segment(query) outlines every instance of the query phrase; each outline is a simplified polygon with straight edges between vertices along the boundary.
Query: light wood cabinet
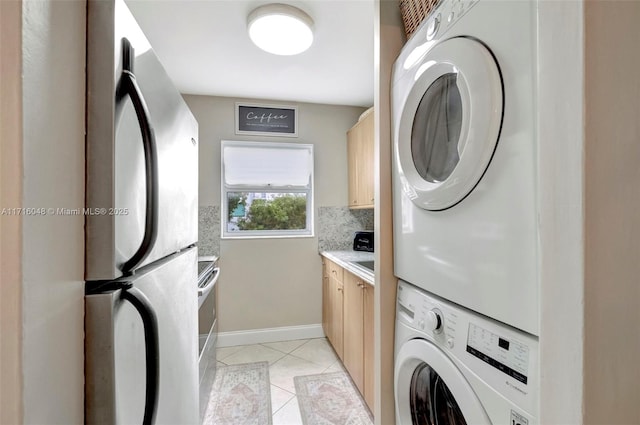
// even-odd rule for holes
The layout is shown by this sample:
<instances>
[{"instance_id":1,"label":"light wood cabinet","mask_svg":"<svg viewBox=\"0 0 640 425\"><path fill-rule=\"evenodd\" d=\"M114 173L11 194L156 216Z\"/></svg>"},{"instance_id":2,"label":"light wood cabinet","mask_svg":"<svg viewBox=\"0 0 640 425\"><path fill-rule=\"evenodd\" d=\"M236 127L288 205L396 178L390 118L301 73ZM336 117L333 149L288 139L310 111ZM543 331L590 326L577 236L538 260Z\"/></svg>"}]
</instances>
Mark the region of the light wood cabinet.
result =
<instances>
[{"instance_id":1,"label":"light wood cabinet","mask_svg":"<svg viewBox=\"0 0 640 425\"><path fill-rule=\"evenodd\" d=\"M364 381L364 397L365 401L371 410L374 411L374 322L374 286L365 283L364 290L364 306L363 310L364 320Z\"/></svg>"},{"instance_id":2,"label":"light wood cabinet","mask_svg":"<svg viewBox=\"0 0 640 425\"><path fill-rule=\"evenodd\" d=\"M343 357L343 269L329 260L323 259L323 328L326 336L341 360Z\"/></svg>"},{"instance_id":3,"label":"light wood cabinet","mask_svg":"<svg viewBox=\"0 0 640 425\"><path fill-rule=\"evenodd\" d=\"M344 328L343 332L344 344L343 349L344 355L343 360L344 364L352 379L362 394L364 392L364 323L363 319L364 315L364 302L363 297L364 285L363 280L348 272L344 272Z\"/></svg>"},{"instance_id":4,"label":"light wood cabinet","mask_svg":"<svg viewBox=\"0 0 640 425\"><path fill-rule=\"evenodd\" d=\"M374 327L373 319L374 315L373 305L374 287L358 277L346 271L344 271L344 305L343 310L344 318L343 344L344 356L343 361L346 368L370 409L373 410L374 396L374 347L373 343Z\"/></svg>"},{"instance_id":5,"label":"light wood cabinet","mask_svg":"<svg viewBox=\"0 0 640 425\"><path fill-rule=\"evenodd\" d=\"M329 271L328 260L323 258L322 265L322 298L323 302L322 307L322 325L324 333L328 337L330 333L329 326L330 322L329 318L330 312L330 304L329 289L330 285L329 278L330 273Z\"/></svg>"},{"instance_id":6,"label":"light wood cabinet","mask_svg":"<svg viewBox=\"0 0 640 425\"><path fill-rule=\"evenodd\" d=\"M349 194L349 208L374 208L374 116L372 108L347 132L347 142L348 172L349 182L348 186Z\"/></svg>"},{"instance_id":7,"label":"light wood cabinet","mask_svg":"<svg viewBox=\"0 0 640 425\"><path fill-rule=\"evenodd\" d=\"M323 327L328 339L343 362L346 369L371 410L374 411L374 287L355 275L343 269L324 257L323 262Z\"/></svg>"}]
</instances>

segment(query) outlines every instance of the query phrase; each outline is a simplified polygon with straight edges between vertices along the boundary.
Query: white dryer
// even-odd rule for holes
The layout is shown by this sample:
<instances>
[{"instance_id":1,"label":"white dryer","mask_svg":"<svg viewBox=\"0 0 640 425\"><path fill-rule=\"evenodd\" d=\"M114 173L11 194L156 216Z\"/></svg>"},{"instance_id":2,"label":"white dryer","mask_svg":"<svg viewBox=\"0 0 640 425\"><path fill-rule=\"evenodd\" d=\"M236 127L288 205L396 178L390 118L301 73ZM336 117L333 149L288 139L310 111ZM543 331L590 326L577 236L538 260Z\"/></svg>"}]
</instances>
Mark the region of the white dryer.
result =
<instances>
[{"instance_id":1,"label":"white dryer","mask_svg":"<svg viewBox=\"0 0 640 425\"><path fill-rule=\"evenodd\" d=\"M393 169L395 273L398 277L463 306L533 334L538 335L538 264L536 115L536 1L444 0L405 45L394 67L392 97L394 164Z\"/></svg>"},{"instance_id":2,"label":"white dryer","mask_svg":"<svg viewBox=\"0 0 640 425\"><path fill-rule=\"evenodd\" d=\"M398 288L394 381L396 416L396 425L460 425L464 424L485 425L491 424L530 425L537 423L538 377L537 363L538 343L536 338L433 296L411 285L400 281Z\"/></svg>"}]
</instances>

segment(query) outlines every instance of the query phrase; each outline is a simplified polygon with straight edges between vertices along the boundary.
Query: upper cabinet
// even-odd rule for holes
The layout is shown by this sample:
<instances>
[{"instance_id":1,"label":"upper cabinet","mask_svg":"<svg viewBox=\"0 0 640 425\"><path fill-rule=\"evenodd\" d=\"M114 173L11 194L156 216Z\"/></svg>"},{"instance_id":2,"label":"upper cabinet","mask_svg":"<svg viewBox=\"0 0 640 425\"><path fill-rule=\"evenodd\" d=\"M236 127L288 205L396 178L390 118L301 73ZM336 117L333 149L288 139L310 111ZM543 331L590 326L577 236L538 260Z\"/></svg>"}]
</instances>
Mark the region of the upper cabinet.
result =
<instances>
[{"instance_id":1,"label":"upper cabinet","mask_svg":"<svg viewBox=\"0 0 640 425\"><path fill-rule=\"evenodd\" d=\"M374 208L374 120L373 107L365 112L358 122L347 132L348 169L349 183L349 208Z\"/></svg>"}]
</instances>

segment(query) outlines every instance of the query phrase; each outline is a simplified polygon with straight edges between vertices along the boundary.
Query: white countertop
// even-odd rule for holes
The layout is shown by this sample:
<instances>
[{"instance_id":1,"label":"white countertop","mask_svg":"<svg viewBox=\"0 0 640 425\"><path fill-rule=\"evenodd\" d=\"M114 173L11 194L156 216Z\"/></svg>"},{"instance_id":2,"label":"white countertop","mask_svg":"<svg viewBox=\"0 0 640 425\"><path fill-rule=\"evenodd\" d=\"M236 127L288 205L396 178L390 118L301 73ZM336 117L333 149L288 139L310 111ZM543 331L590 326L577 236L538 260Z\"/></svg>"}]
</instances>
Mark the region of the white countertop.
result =
<instances>
[{"instance_id":1,"label":"white countertop","mask_svg":"<svg viewBox=\"0 0 640 425\"><path fill-rule=\"evenodd\" d=\"M375 281L373 272L365 268L354 263L357 261L374 261L374 253L358 251L321 251L320 255L334 262L348 271L359 277L373 286Z\"/></svg>"}]
</instances>

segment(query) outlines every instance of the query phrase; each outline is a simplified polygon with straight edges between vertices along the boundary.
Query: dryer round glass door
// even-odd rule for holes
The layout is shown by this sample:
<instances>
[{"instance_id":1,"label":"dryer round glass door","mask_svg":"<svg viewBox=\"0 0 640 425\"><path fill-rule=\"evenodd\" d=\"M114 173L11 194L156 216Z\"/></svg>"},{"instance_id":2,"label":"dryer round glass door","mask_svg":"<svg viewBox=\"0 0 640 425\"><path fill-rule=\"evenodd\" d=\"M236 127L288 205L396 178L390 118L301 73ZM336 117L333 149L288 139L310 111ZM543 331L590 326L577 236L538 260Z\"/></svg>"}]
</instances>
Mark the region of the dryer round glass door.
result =
<instances>
[{"instance_id":1,"label":"dryer round glass door","mask_svg":"<svg viewBox=\"0 0 640 425\"><path fill-rule=\"evenodd\" d=\"M394 384L397 420L397 425L464 425L468 424L481 425L490 425L489 419L474 391L454 363L438 348L433 344L423 339L414 339L403 344L396 357Z\"/></svg>"},{"instance_id":2,"label":"dryer round glass door","mask_svg":"<svg viewBox=\"0 0 640 425\"><path fill-rule=\"evenodd\" d=\"M503 115L503 87L499 68L491 52L480 42L468 38L459 37L446 40L436 45L414 66L413 82L402 108L394 135L394 151L403 188L411 200L420 208L437 211L452 207L465 198L479 182L490 162L498 141Z\"/></svg>"}]
</instances>

